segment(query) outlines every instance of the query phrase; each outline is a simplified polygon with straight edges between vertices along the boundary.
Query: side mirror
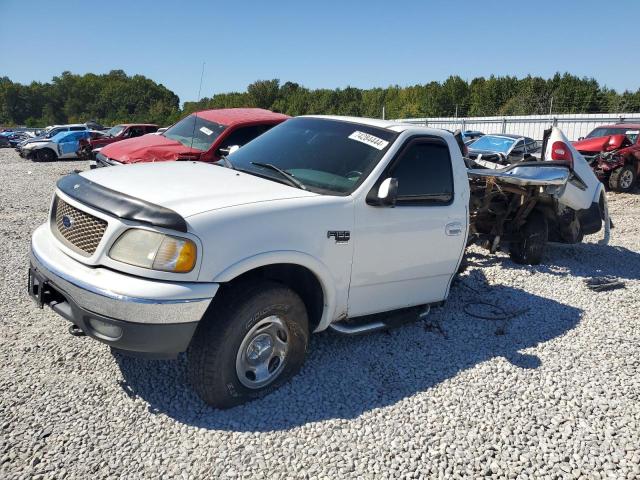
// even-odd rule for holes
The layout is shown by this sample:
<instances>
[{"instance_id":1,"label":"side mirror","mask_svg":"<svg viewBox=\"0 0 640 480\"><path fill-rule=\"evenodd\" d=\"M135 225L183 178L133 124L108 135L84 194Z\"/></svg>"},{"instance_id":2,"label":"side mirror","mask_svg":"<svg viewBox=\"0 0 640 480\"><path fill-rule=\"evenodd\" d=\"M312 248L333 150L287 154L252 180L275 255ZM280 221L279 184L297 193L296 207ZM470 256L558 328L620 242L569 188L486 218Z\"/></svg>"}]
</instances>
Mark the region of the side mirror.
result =
<instances>
[{"instance_id":1,"label":"side mirror","mask_svg":"<svg viewBox=\"0 0 640 480\"><path fill-rule=\"evenodd\" d=\"M369 193L366 200L369 205L384 207L395 207L397 199L398 185L398 180L395 178L386 178L379 186L376 191L375 186Z\"/></svg>"},{"instance_id":2,"label":"side mirror","mask_svg":"<svg viewBox=\"0 0 640 480\"><path fill-rule=\"evenodd\" d=\"M233 153L239 149L241 147L238 145L232 145L228 147L223 147L219 148L217 152L218 156L227 156Z\"/></svg>"}]
</instances>

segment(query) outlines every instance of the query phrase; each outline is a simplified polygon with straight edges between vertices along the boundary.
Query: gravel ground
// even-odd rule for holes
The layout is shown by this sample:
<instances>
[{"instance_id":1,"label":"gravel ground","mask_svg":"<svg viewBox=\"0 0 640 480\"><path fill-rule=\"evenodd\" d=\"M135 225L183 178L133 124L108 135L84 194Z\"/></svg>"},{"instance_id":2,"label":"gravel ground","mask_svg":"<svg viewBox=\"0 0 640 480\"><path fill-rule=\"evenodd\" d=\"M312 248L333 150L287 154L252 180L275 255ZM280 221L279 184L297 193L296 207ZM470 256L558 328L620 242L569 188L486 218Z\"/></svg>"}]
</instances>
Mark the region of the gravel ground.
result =
<instances>
[{"instance_id":1,"label":"gravel ground","mask_svg":"<svg viewBox=\"0 0 640 480\"><path fill-rule=\"evenodd\" d=\"M506 255L490 256L478 249L471 252L469 269L452 289L448 305L433 311L427 320L387 332L353 339L325 333L313 337L306 366L294 380L265 399L225 412L206 407L185 384L185 358L170 362L136 360L112 355L106 345L68 335L67 322L49 310L37 310L24 292L30 233L45 219L55 180L75 168L87 168L86 162L30 163L9 150L0 150L0 339L0 478L328 478L433 477L464 478L488 476L499 478L640 478L640 277L639 194L609 195L615 226L611 245L605 248L592 243L571 247L552 246L542 266L526 267L513 264ZM530 309L505 323L478 319L464 312L480 312L479 298L492 301L510 310ZM626 282L626 288L606 293L591 293L583 283L584 277L613 274Z\"/></svg>"}]
</instances>

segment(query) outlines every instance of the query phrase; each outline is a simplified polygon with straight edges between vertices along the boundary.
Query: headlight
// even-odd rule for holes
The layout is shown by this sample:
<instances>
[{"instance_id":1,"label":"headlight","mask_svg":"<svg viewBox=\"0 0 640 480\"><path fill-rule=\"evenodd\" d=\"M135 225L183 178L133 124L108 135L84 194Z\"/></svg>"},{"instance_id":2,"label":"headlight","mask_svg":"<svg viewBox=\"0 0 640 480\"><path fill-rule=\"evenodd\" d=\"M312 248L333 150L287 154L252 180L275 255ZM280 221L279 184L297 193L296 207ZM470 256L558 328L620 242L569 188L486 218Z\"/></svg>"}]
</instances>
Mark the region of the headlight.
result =
<instances>
[{"instance_id":1,"label":"headlight","mask_svg":"<svg viewBox=\"0 0 640 480\"><path fill-rule=\"evenodd\" d=\"M195 266L197 255L197 249L194 242L186 238L176 237L141 229L129 229L122 234L110 249L109 256L113 259L125 263L149 269L181 273L190 272Z\"/></svg>"}]
</instances>

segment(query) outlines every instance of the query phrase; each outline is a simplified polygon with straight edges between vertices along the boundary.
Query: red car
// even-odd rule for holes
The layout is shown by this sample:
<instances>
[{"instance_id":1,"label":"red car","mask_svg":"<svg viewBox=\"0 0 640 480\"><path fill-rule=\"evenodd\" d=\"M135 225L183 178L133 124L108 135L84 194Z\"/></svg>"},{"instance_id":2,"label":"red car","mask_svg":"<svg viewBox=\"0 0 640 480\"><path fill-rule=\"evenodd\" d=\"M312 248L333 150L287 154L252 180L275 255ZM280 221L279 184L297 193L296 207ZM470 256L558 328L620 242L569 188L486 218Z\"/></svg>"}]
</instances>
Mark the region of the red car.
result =
<instances>
[{"instance_id":1,"label":"red car","mask_svg":"<svg viewBox=\"0 0 640 480\"><path fill-rule=\"evenodd\" d=\"M119 124L108 130L103 137L87 140L80 140L80 145L77 153L79 158L84 159L88 159L93 158L93 151L101 148L112 143L131 138L139 137L149 133L153 133L157 131L159 127L154 124Z\"/></svg>"},{"instance_id":2,"label":"red car","mask_svg":"<svg viewBox=\"0 0 640 480\"><path fill-rule=\"evenodd\" d=\"M288 119L289 116L257 108L236 108L234 109L216 109L197 112L182 119L161 134L144 136L115 143L102 148L96 157L98 167L111 165L180 160L194 160L210 162L218 162L231 146L242 146L276 125Z\"/></svg>"},{"instance_id":3,"label":"red car","mask_svg":"<svg viewBox=\"0 0 640 480\"><path fill-rule=\"evenodd\" d=\"M590 164L601 181L614 191L627 192L633 188L640 174L640 124L621 123L617 124L601 126L596 128L585 137L572 144L581 153Z\"/></svg>"}]
</instances>

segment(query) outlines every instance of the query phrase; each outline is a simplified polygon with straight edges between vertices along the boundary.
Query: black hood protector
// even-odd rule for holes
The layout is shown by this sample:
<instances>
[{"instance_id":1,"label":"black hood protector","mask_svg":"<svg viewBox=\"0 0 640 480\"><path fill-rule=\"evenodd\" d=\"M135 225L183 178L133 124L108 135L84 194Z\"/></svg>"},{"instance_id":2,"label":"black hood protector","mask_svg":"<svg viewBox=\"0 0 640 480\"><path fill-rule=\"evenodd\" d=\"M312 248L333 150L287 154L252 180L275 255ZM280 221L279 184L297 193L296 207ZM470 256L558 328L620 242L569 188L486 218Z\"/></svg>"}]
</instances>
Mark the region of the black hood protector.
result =
<instances>
[{"instance_id":1,"label":"black hood protector","mask_svg":"<svg viewBox=\"0 0 640 480\"><path fill-rule=\"evenodd\" d=\"M79 174L70 174L60 179L57 183L58 189L75 200L103 212L120 218L144 223L159 227L170 229L182 232L188 231L185 219L175 211L131 196L105 187L89 180Z\"/></svg>"}]
</instances>

